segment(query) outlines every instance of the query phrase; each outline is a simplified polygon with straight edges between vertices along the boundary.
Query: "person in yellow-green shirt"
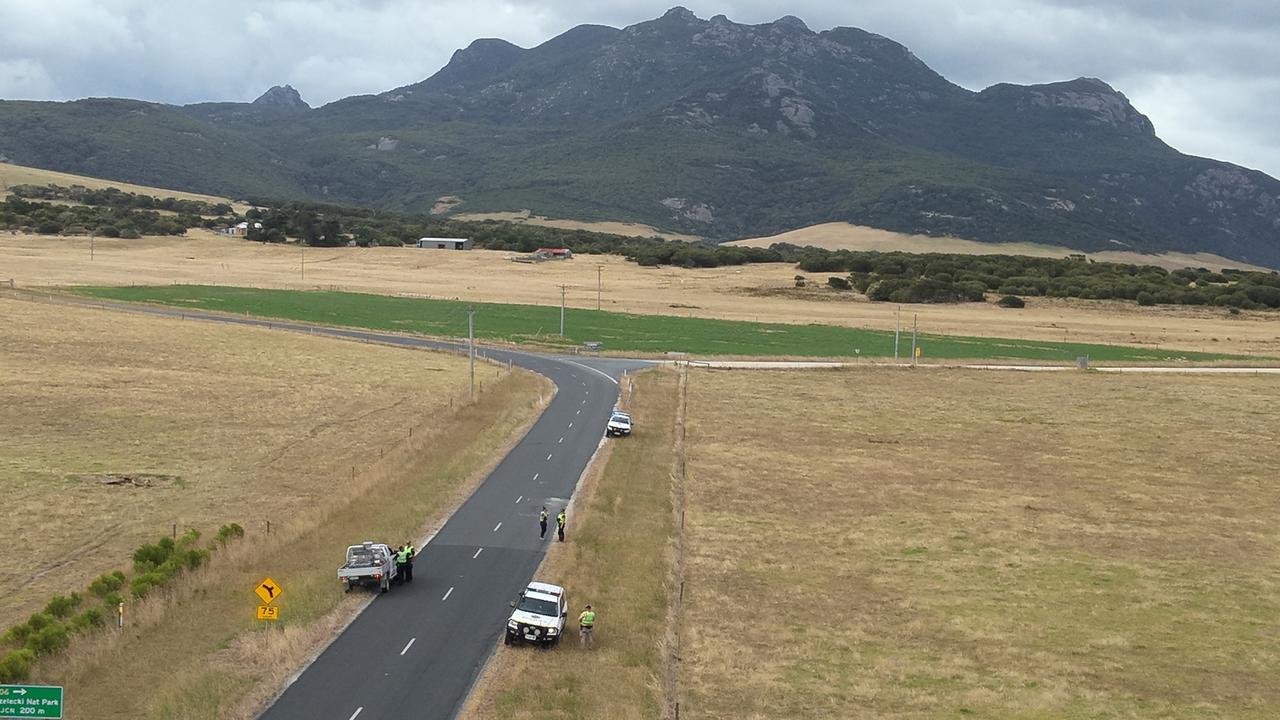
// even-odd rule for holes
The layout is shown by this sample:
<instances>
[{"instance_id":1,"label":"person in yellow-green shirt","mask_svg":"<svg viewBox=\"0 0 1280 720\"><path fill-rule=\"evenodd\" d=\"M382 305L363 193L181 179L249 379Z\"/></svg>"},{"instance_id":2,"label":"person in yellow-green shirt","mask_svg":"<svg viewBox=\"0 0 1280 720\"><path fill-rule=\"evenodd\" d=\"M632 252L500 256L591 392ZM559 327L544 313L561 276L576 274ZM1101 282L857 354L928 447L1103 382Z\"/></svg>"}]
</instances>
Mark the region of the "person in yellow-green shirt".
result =
<instances>
[{"instance_id":1,"label":"person in yellow-green shirt","mask_svg":"<svg viewBox=\"0 0 1280 720\"><path fill-rule=\"evenodd\" d=\"M580 615L578 619L580 627L580 645L583 647L593 647L593 630L596 619L596 614L589 603Z\"/></svg>"}]
</instances>

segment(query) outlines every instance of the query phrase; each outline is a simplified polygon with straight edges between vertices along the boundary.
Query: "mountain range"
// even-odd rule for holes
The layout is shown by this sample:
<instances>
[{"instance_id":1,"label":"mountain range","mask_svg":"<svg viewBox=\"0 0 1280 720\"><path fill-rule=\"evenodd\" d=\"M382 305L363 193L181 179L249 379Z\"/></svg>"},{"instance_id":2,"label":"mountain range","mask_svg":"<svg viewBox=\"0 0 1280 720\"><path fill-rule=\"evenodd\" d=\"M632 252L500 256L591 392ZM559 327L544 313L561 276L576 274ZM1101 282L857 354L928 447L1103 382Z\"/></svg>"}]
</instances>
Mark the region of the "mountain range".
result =
<instances>
[{"instance_id":1,"label":"mountain range","mask_svg":"<svg viewBox=\"0 0 1280 720\"><path fill-rule=\"evenodd\" d=\"M0 160L184 190L245 197L318 199L408 211L467 212L526 209L553 217L636 221L718 240L768 234L823 222L844 221L892 230L994 242L1031 241L1088 250L1199 251L1280 267L1280 180L1238 166L1179 153L1160 140L1150 120L1105 81L1089 78L1031 86L1000 84L975 93L944 79L899 43L847 26L816 33L791 16L757 26L673 9L659 18L620 29L584 24L529 50L498 39L477 39L424 82L311 108L291 86L274 87L253 103L206 103L178 106L120 99L88 99L64 103L0 101Z\"/></svg>"}]
</instances>

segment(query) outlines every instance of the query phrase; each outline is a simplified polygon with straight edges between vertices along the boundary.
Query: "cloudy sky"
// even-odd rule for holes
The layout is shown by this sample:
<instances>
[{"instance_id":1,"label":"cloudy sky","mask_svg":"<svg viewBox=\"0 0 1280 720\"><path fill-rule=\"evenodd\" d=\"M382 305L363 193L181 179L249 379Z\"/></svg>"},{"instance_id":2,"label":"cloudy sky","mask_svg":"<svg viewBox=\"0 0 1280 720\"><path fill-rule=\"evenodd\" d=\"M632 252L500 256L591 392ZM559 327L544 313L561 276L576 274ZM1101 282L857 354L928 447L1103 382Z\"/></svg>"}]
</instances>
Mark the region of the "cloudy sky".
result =
<instances>
[{"instance_id":1,"label":"cloudy sky","mask_svg":"<svg viewBox=\"0 0 1280 720\"><path fill-rule=\"evenodd\" d=\"M0 98L62 100L91 96L117 96L176 103L216 100L248 101L273 84L292 83L313 106L354 94L378 92L424 79L444 65L453 51L478 37L501 37L528 48L583 22L623 26L658 16L679 0L226 0L215 2L155 2L151 0L0 0ZM768 22L785 13L803 18L814 31L849 24L896 39L951 81L976 90L998 82L1037 83L1091 75L1107 80L1152 119L1161 138L1184 152L1214 157L1280 175L1280 2L1269 0L798 0L686 0L682 3L703 18L722 13L741 23Z\"/></svg>"}]
</instances>

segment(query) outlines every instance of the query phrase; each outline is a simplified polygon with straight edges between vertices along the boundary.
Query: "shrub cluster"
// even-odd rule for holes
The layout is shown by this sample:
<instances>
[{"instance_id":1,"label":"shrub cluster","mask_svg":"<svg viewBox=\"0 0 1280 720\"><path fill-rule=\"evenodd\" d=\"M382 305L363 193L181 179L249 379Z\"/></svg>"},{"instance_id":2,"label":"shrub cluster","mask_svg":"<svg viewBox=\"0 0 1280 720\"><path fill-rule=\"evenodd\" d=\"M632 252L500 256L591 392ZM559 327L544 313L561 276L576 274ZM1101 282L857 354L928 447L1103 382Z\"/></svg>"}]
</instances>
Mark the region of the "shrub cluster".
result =
<instances>
[{"instance_id":1,"label":"shrub cluster","mask_svg":"<svg viewBox=\"0 0 1280 720\"><path fill-rule=\"evenodd\" d=\"M127 584L133 597L140 598L187 570L195 569L208 560L211 551L245 535L241 525L233 523L222 527L208 549L198 547L200 533L193 529L176 539L164 538L136 549L133 554L134 575L131 580L122 570L102 575L90 582L86 596L76 592L51 597L43 610L33 614L24 622L9 628L0 638L0 644L9 646L9 651L0 655L0 683L18 682L28 678L33 664L39 657L59 652L67 648L73 634L104 626L109 616L123 600L119 592ZM101 601L93 606L85 607L86 599Z\"/></svg>"},{"instance_id":2,"label":"shrub cluster","mask_svg":"<svg viewBox=\"0 0 1280 720\"><path fill-rule=\"evenodd\" d=\"M182 235L191 227L218 225L218 220L206 220L193 214L165 215L156 211L84 205L66 205L28 200L10 195L0 205L0 228L47 235L87 235L91 233L106 237L135 238L145 235Z\"/></svg>"},{"instance_id":3,"label":"shrub cluster","mask_svg":"<svg viewBox=\"0 0 1280 720\"><path fill-rule=\"evenodd\" d=\"M16 185L9 189L12 194L23 199L58 200L93 206L101 206L122 209L161 210L188 215L228 216L233 214L233 208L227 203L215 203L169 197L161 198L124 191L113 187L95 190L78 185L68 187L51 184L43 186L27 185Z\"/></svg>"}]
</instances>

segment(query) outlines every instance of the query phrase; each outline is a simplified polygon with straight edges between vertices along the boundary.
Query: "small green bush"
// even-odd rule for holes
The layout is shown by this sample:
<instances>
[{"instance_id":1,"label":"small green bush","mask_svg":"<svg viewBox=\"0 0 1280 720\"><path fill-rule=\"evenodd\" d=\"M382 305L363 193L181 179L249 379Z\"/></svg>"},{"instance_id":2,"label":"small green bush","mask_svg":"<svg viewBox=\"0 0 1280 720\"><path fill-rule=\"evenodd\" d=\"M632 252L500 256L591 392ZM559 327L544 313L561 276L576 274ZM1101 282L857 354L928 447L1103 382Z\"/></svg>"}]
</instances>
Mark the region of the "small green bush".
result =
<instances>
[{"instance_id":1,"label":"small green bush","mask_svg":"<svg viewBox=\"0 0 1280 720\"><path fill-rule=\"evenodd\" d=\"M27 648L37 655L46 655L58 652L66 648L71 640L66 627L56 623L47 626L35 633L28 639Z\"/></svg>"},{"instance_id":2,"label":"small green bush","mask_svg":"<svg viewBox=\"0 0 1280 720\"><path fill-rule=\"evenodd\" d=\"M96 597L103 598L122 587L124 580L123 572L118 575L114 574L104 574L93 580L88 587L88 591Z\"/></svg>"},{"instance_id":3,"label":"small green bush","mask_svg":"<svg viewBox=\"0 0 1280 720\"><path fill-rule=\"evenodd\" d=\"M151 572L145 573L133 578L130 584L130 589L131 595L135 598L143 598L154 589L163 586L170 577L157 570Z\"/></svg>"},{"instance_id":4,"label":"small green bush","mask_svg":"<svg viewBox=\"0 0 1280 720\"><path fill-rule=\"evenodd\" d=\"M123 600L123 596L116 592L110 592L103 599L104 605L111 608L118 606Z\"/></svg>"},{"instance_id":5,"label":"small green bush","mask_svg":"<svg viewBox=\"0 0 1280 720\"><path fill-rule=\"evenodd\" d=\"M6 632L3 638L5 643L20 646L25 645L32 631L30 625L25 622L13 626Z\"/></svg>"},{"instance_id":6,"label":"small green bush","mask_svg":"<svg viewBox=\"0 0 1280 720\"><path fill-rule=\"evenodd\" d=\"M828 277L827 283L832 289L839 290L849 290L853 287L848 279L837 276Z\"/></svg>"},{"instance_id":7,"label":"small green bush","mask_svg":"<svg viewBox=\"0 0 1280 720\"><path fill-rule=\"evenodd\" d=\"M32 665L35 659L35 653L25 648L10 652L0 659L0 682L5 683L21 682L28 679Z\"/></svg>"},{"instance_id":8,"label":"small green bush","mask_svg":"<svg viewBox=\"0 0 1280 720\"><path fill-rule=\"evenodd\" d=\"M102 610L98 608L89 608L82 612L73 619L71 623L72 630L77 632L90 627L100 627L104 625L105 621L105 616Z\"/></svg>"},{"instance_id":9,"label":"small green bush","mask_svg":"<svg viewBox=\"0 0 1280 720\"><path fill-rule=\"evenodd\" d=\"M1025 308L1025 301L1021 298L1014 295L1005 295L996 302L998 306L1006 308Z\"/></svg>"},{"instance_id":10,"label":"small green bush","mask_svg":"<svg viewBox=\"0 0 1280 720\"><path fill-rule=\"evenodd\" d=\"M177 540L176 547L181 548L186 548L193 547L198 541L201 535L199 531L193 528L188 530Z\"/></svg>"},{"instance_id":11,"label":"small green bush","mask_svg":"<svg viewBox=\"0 0 1280 720\"><path fill-rule=\"evenodd\" d=\"M1138 306L1152 306L1156 305L1156 297L1150 292L1146 291L1142 291L1137 294L1136 299Z\"/></svg>"},{"instance_id":12,"label":"small green bush","mask_svg":"<svg viewBox=\"0 0 1280 720\"><path fill-rule=\"evenodd\" d=\"M232 523L227 525L223 525L219 530L217 534L217 542L224 546L229 540L243 538L244 534L244 530L238 523Z\"/></svg>"},{"instance_id":13,"label":"small green bush","mask_svg":"<svg viewBox=\"0 0 1280 720\"><path fill-rule=\"evenodd\" d=\"M51 598L47 604L44 612L49 615L55 618L64 619L70 615L81 602L81 597L76 593L72 593L71 596L66 596L58 595Z\"/></svg>"},{"instance_id":14,"label":"small green bush","mask_svg":"<svg viewBox=\"0 0 1280 720\"><path fill-rule=\"evenodd\" d=\"M41 630L55 623L54 619L46 613L35 613L28 619L27 624L30 629L32 634L36 634Z\"/></svg>"}]
</instances>

